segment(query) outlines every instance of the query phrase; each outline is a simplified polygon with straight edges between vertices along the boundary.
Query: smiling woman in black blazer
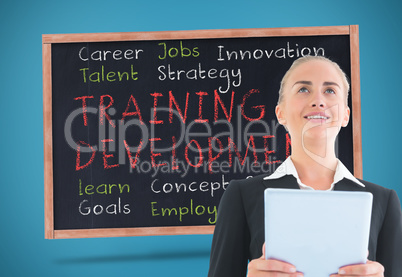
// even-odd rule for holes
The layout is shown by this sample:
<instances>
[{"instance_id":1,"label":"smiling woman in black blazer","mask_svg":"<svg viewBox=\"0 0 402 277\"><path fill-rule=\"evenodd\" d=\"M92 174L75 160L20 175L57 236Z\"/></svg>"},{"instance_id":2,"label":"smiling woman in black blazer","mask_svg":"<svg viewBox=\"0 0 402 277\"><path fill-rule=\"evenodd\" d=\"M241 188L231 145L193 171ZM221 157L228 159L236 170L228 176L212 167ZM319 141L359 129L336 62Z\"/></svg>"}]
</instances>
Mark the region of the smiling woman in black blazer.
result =
<instances>
[{"instance_id":1,"label":"smiling woman in black blazer","mask_svg":"<svg viewBox=\"0 0 402 277\"><path fill-rule=\"evenodd\" d=\"M367 264L361 265L351 265L340 268L338 274L330 276L371 276L402 277L402 216L400 202L395 191L355 178L335 156L335 139L341 128L348 124L350 111L347 105L349 86L346 76L336 63L322 57L304 57L295 61L282 80L276 112L278 120L289 132L292 142L292 154L271 176L258 176L244 180L232 181L221 199L212 245L210 262L209 277L264 276L303 276L293 265L275 260L265 260L263 256L264 246L263 192L267 188L287 188L298 189L366 191L373 193L373 204Z\"/></svg>"}]
</instances>

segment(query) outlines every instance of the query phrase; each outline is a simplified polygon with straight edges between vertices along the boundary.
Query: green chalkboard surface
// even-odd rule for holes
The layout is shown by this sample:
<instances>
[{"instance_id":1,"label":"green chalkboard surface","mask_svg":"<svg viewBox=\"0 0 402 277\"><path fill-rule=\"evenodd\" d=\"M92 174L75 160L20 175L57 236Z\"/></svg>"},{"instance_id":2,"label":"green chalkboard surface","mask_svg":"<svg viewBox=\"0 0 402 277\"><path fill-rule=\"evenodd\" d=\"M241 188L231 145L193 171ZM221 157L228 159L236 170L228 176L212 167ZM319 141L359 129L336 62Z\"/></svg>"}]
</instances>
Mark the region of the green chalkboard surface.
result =
<instances>
[{"instance_id":1,"label":"green chalkboard surface","mask_svg":"<svg viewBox=\"0 0 402 277\"><path fill-rule=\"evenodd\" d=\"M212 233L220 198L231 180L272 173L289 154L291 143L285 129L278 124L274 112L277 100L280 79L296 58L307 55L323 55L337 62L352 79L352 87L350 104L354 120L339 134L338 145L344 150L337 155L356 176L361 177L360 152L360 116L358 58L357 26L299 28L132 33L57 35L43 35L45 156L45 212L46 238Z\"/></svg>"}]
</instances>

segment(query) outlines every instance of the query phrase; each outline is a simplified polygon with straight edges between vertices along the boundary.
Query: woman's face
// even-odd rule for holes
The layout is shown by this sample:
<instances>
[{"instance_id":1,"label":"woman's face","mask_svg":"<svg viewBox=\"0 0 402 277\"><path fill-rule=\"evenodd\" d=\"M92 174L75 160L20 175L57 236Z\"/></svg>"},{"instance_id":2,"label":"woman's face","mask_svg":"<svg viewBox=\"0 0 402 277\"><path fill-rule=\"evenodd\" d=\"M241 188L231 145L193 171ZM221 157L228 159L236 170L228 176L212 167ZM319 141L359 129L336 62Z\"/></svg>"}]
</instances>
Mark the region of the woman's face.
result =
<instances>
[{"instance_id":1,"label":"woman's face","mask_svg":"<svg viewBox=\"0 0 402 277\"><path fill-rule=\"evenodd\" d=\"M346 104L346 94L340 74L333 65L326 61L314 60L303 63L294 68L285 84L283 93L284 93L282 102L277 106L276 111L279 122L287 128L292 138L292 145L294 139L330 139L334 141L340 129L348 124L350 111Z\"/></svg>"}]
</instances>

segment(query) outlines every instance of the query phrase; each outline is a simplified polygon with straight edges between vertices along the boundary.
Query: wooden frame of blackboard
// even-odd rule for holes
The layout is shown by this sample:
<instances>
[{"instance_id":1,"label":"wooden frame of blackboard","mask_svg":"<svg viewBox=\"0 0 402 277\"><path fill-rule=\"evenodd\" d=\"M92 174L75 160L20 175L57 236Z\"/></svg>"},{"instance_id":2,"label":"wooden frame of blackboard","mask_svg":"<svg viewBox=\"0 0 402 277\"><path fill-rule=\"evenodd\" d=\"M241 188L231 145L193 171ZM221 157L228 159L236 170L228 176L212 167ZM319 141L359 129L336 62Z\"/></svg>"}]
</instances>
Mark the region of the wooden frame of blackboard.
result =
<instances>
[{"instance_id":1,"label":"wooden frame of blackboard","mask_svg":"<svg viewBox=\"0 0 402 277\"><path fill-rule=\"evenodd\" d=\"M43 61L43 88L44 142L44 166L45 220L45 238L50 239L73 238L106 237L139 236L168 235L203 234L213 234L214 226L155 227L139 228L119 228L64 230L55 230L54 225L53 167L52 95L52 66L51 45L59 43L92 42L102 42L154 40L198 39L221 38L273 37L288 36L310 36L333 35L348 35L350 39L351 74L350 78L352 94L351 98L352 106L354 174L357 178L362 178L361 114L360 99L359 34L358 25L348 25L350 26L315 27L275 28L253 29L202 30L188 31L135 32L129 33L103 33L81 34L66 34L42 35Z\"/></svg>"}]
</instances>

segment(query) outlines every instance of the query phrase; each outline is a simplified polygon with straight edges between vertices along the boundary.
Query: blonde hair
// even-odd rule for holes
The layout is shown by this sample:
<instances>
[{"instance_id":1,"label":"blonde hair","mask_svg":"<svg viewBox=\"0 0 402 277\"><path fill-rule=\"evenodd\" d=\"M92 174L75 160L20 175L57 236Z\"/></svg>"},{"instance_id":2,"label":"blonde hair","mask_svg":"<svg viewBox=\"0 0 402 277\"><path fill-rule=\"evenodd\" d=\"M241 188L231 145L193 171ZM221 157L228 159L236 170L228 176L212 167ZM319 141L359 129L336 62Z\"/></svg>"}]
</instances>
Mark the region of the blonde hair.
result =
<instances>
[{"instance_id":1,"label":"blonde hair","mask_svg":"<svg viewBox=\"0 0 402 277\"><path fill-rule=\"evenodd\" d=\"M347 106L347 101L350 88L349 82L347 76L337 63L325 57L321 56L306 56L296 59L283 77L280 84L278 103L279 104L283 101L284 93L284 87L290 75L293 71L296 68L300 65L310 61L324 61L329 63L334 66L334 67L338 72L341 76L345 92L345 98L346 104Z\"/></svg>"}]
</instances>

